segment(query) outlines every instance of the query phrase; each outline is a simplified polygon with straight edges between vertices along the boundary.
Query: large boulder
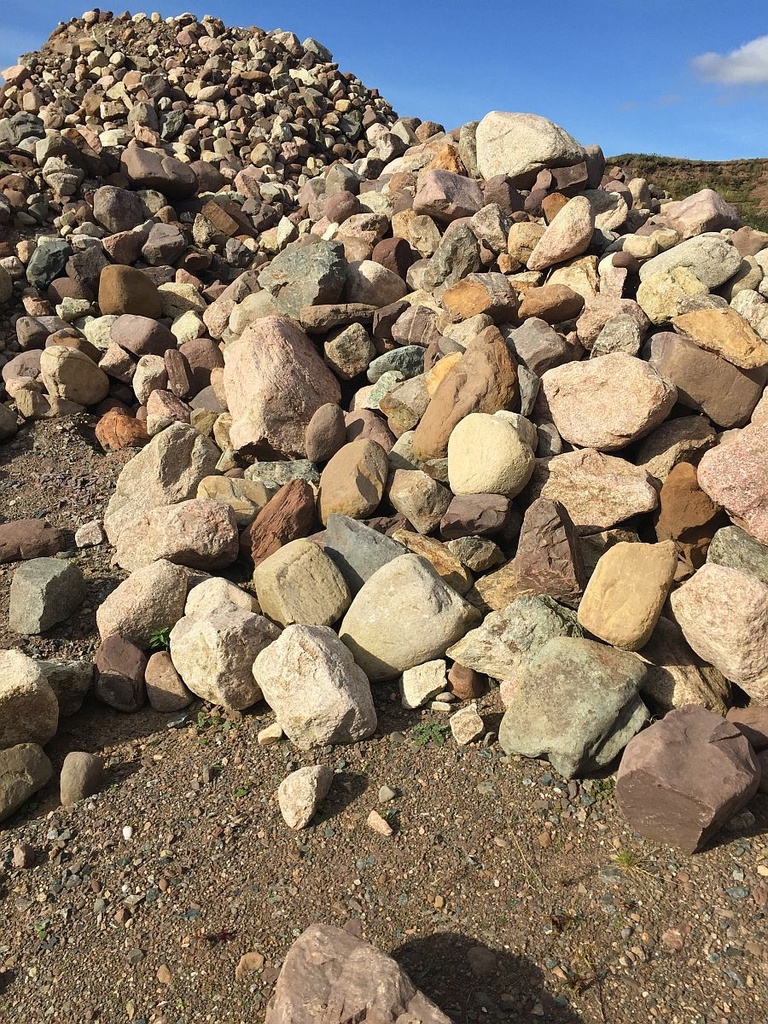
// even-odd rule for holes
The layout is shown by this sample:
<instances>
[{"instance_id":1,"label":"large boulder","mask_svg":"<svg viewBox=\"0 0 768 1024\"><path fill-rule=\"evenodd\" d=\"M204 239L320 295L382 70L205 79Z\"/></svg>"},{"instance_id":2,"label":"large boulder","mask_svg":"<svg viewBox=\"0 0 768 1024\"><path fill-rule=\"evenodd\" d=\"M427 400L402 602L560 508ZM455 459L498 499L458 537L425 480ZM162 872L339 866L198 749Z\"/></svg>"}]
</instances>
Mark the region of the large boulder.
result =
<instances>
[{"instance_id":1,"label":"large boulder","mask_svg":"<svg viewBox=\"0 0 768 1024\"><path fill-rule=\"evenodd\" d=\"M617 352L578 362L572 362L547 370L542 379L542 387L553 420L561 436L567 441L580 447L609 452L621 449L648 433L666 419L677 399L677 389L658 374L647 362L622 352Z\"/></svg>"},{"instance_id":2,"label":"large boulder","mask_svg":"<svg viewBox=\"0 0 768 1024\"><path fill-rule=\"evenodd\" d=\"M24 561L16 570L11 581L8 620L11 629L22 635L35 635L43 633L55 625L69 618L83 602L86 596L86 586L82 571L75 562L56 558L44 557Z\"/></svg>"},{"instance_id":3,"label":"large boulder","mask_svg":"<svg viewBox=\"0 0 768 1024\"><path fill-rule=\"evenodd\" d=\"M745 807L757 791L761 777L760 766L749 742L736 725L703 708L690 706L672 712L633 739L627 747L617 773L616 794L619 806L633 828L654 841L675 846L690 854L702 849L713 835L734 815Z\"/></svg>"},{"instance_id":4,"label":"large boulder","mask_svg":"<svg viewBox=\"0 0 768 1024\"><path fill-rule=\"evenodd\" d=\"M280 629L263 616L227 604L213 614L186 616L179 620L170 633L170 654L173 665L186 685L195 695L220 706L242 711L254 704L263 696L261 690L254 680L251 669L256 656L279 636Z\"/></svg>"},{"instance_id":5,"label":"large boulder","mask_svg":"<svg viewBox=\"0 0 768 1024\"><path fill-rule=\"evenodd\" d=\"M183 568L166 559L160 559L136 570L110 594L97 610L96 617L97 626L102 640L116 633L144 650L149 647L154 634L173 627L184 614L189 573Z\"/></svg>"},{"instance_id":6,"label":"large boulder","mask_svg":"<svg viewBox=\"0 0 768 1024\"><path fill-rule=\"evenodd\" d=\"M479 622L480 613L447 585L428 561L412 553L388 562L371 576L355 597L341 624L339 635L371 680L394 679L407 669L442 656L450 645L456 642L473 626Z\"/></svg>"},{"instance_id":7,"label":"large boulder","mask_svg":"<svg viewBox=\"0 0 768 1024\"><path fill-rule=\"evenodd\" d=\"M254 570L253 580L259 603L265 615L284 626L299 623L328 626L337 621L350 605L350 592L342 574L330 557L317 544L305 539L297 539L286 544L262 561Z\"/></svg>"},{"instance_id":8,"label":"large boulder","mask_svg":"<svg viewBox=\"0 0 768 1024\"><path fill-rule=\"evenodd\" d=\"M478 125L476 130L477 164L481 176L487 180L500 174L514 179L533 175L544 168L563 167L576 164L585 159L586 154L582 146L562 128L546 118L534 114L493 111L485 115Z\"/></svg>"},{"instance_id":9,"label":"large boulder","mask_svg":"<svg viewBox=\"0 0 768 1024\"><path fill-rule=\"evenodd\" d=\"M547 756L555 769L567 778L584 775L609 765L648 719L648 711L638 694L646 668L634 655L607 647L590 640L576 637L555 637L537 649L519 667L499 732L500 744L507 754L519 754L534 758Z\"/></svg>"},{"instance_id":10,"label":"large boulder","mask_svg":"<svg viewBox=\"0 0 768 1024\"><path fill-rule=\"evenodd\" d=\"M121 472L104 517L104 526L110 543L116 544L123 530L136 524L152 509L177 503L195 497L200 480L214 472L220 453L212 441L187 424L175 423L155 436L149 444L125 465Z\"/></svg>"},{"instance_id":11,"label":"large boulder","mask_svg":"<svg viewBox=\"0 0 768 1024\"><path fill-rule=\"evenodd\" d=\"M239 548L239 536L235 514L229 505L215 501L194 498L177 504L157 506L121 532L117 542L117 561L123 568L134 570L160 559L206 571L212 571L226 567L237 559Z\"/></svg>"},{"instance_id":12,"label":"large boulder","mask_svg":"<svg viewBox=\"0 0 768 1024\"><path fill-rule=\"evenodd\" d=\"M267 316L250 324L239 339L225 350L224 386L228 407L233 419L229 435L234 449L251 448L256 454L276 453L288 459L305 455L305 433L312 416L322 405L340 401L340 387L337 379L325 364L307 335L292 322L282 317Z\"/></svg>"},{"instance_id":13,"label":"large boulder","mask_svg":"<svg viewBox=\"0 0 768 1024\"><path fill-rule=\"evenodd\" d=\"M265 699L275 712L277 721L289 739L303 750L331 743L355 742L371 735L376 728L377 720L367 676L332 629L326 626L296 624L287 627L276 641L260 653L253 663L253 676Z\"/></svg>"},{"instance_id":14,"label":"large boulder","mask_svg":"<svg viewBox=\"0 0 768 1024\"><path fill-rule=\"evenodd\" d=\"M768 544L768 460L765 455L768 445L768 420L764 423L747 426L725 444L721 444L704 454L699 464L697 473L699 485L713 501L725 508L735 525L740 526L762 544Z\"/></svg>"},{"instance_id":15,"label":"large boulder","mask_svg":"<svg viewBox=\"0 0 768 1024\"><path fill-rule=\"evenodd\" d=\"M317 1008L322 1007L322 1024L347 1024L351 1021L390 1022L429 1024L451 1024L450 1020L418 989L395 961L347 931L330 925L317 924L310 927L294 942L287 954L266 1011L265 1024L297 1024L319 1020Z\"/></svg>"},{"instance_id":16,"label":"large boulder","mask_svg":"<svg viewBox=\"0 0 768 1024\"><path fill-rule=\"evenodd\" d=\"M25 655L20 649L0 650L0 750L21 743L33 743L44 745L56 734L59 717L59 705L54 692L37 662Z\"/></svg>"},{"instance_id":17,"label":"large boulder","mask_svg":"<svg viewBox=\"0 0 768 1024\"><path fill-rule=\"evenodd\" d=\"M736 683L757 702L768 702L768 585L747 572L714 563L707 563L670 596L672 612L692 649L706 661L713 665L727 678Z\"/></svg>"}]
</instances>

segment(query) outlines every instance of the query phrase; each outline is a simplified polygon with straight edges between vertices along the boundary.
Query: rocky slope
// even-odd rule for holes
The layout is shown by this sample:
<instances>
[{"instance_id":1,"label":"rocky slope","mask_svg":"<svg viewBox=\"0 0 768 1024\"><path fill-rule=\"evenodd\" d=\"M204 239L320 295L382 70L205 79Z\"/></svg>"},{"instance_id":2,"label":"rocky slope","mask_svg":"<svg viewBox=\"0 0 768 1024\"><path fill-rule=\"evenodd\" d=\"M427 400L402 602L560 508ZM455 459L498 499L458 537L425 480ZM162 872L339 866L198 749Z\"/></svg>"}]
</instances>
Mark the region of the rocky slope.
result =
<instances>
[{"instance_id":1,"label":"rocky slope","mask_svg":"<svg viewBox=\"0 0 768 1024\"><path fill-rule=\"evenodd\" d=\"M274 797L289 828L310 827L339 783L325 758L379 738L392 694L409 714L428 708L424 735L505 764L545 757L567 790L615 768L617 801L634 832L692 855L732 822L754 824L763 812L768 741L768 407L768 235L742 225L736 210L710 189L676 202L537 115L496 112L454 131L395 115L348 78L346 92L319 44L181 18L164 23L93 13L57 31L43 52L7 72L0 129L1 298L6 311L0 437L20 451L36 423L91 424L108 466L122 467L103 513L81 517L74 536L26 510L21 491L2 511L0 559L9 566L7 648L0 653L0 816L7 818L49 782L59 724L91 698L121 714L185 715L191 705L274 716L250 732L249 759L280 742L297 754ZM99 752L75 749L57 768L63 805L77 805L103 786ZM46 639L96 617L93 655L62 659ZM323 145L307 91L321 83L329 103L321 125L340 142ZM174 74L161 58L175 44L192 54L168 94L152 97ZM366 832L394 842L397 822L371 807ZM252 105L261 106L268 124L252 125ZM112 578L94 579L108 552ZM180 134L163 138L173 113Z\"/></svg>"}]
</instances>

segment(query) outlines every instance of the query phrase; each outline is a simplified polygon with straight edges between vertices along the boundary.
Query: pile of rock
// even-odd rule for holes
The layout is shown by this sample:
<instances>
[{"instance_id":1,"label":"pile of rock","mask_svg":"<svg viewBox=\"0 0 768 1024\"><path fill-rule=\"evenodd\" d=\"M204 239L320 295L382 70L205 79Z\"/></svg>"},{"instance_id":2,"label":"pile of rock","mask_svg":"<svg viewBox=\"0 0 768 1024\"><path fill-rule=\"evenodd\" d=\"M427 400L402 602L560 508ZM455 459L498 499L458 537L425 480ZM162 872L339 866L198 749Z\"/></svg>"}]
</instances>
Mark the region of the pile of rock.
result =
<instances>
[{"instance_id":1,"label":"pile of rock","mask_svg":"<svg viewBox=\"0 0 768 1024\"><path fill-rule=\"evenodd\" d=\"M761 782L757 734L768 744L765 710L749 736L723 718L735 697L765 706L768 696L768 399L768 236L741 225L735 210L708 189L676 204L606 163L598 147L583 147L561 128L536 115L496 113L447 134L430 125L424 141L407 121L368 132L377 160L333 167L300 187L295 213L244 241L242 196L224 186L199 209L187 199L187 165L158 155L151 187L124 153L120 184L101 184L71 222L63 213L57 238L17 247L13 265L31 287L15 331L20 353L3 366L9 434L22 418L91 409L103 447L144 446L122 471L102 524L119 566L131 573L99 609L95 693L117 709L180 707L193 696L240 711L265 698L284 734L301 749L362 739L376 730L375 686L399 679L405 706L453 708L496 679L507 709L498 738L506 753L547 758L567 778L607 767L629 745L619 775L618 798L637 828L693 851L751 798ZM228 285L201 256L202 220L257 255ZM48 570L36 560L17 570L24 609L47 605ZM483 720L471 702L450 719L454 738L465 744L486 735ZM296 779L295 823L317 804L327 778ZM249 592L220 577L238 560L254 566ZM146 658L151 638L170 630L169 652ZM652 714L668 717L643 730Z\"/></svg>"}]
</instances>

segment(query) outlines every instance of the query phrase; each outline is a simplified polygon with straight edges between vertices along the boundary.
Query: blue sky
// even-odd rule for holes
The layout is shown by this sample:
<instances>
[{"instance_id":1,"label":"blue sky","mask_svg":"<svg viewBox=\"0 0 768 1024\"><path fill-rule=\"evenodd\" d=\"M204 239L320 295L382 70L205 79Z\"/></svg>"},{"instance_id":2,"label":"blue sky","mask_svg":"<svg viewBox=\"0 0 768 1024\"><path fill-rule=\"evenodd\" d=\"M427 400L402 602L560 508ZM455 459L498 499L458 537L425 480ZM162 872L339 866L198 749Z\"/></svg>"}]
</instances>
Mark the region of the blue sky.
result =
<instances>
[{"instance_id":1,"label":"blue sky","mask_svg":"<svg viewBox=\"0 0 768 1024\"><path fill-rule=\"evenodd\" d=\"M600 143L608 155L631 151L716 160L768 156L768 2L762 0L598 0L572 0L481 2L410 0L359 0L345 5L313 0L250 3L188 0L180 4L169 2L158 8L164 17L187 11L215 15L228 24L292 30L301 38L311 35L331 49L342 70L355 72L369 87L377 87L399 113L439 121L450 129L494 109L536 112L558 122L583 143ZM38 48L59 21L81 15L85 7L62 0L5 0L0 11L0 69L14 62L19 53Z\"/></svg>"}]
</instances>

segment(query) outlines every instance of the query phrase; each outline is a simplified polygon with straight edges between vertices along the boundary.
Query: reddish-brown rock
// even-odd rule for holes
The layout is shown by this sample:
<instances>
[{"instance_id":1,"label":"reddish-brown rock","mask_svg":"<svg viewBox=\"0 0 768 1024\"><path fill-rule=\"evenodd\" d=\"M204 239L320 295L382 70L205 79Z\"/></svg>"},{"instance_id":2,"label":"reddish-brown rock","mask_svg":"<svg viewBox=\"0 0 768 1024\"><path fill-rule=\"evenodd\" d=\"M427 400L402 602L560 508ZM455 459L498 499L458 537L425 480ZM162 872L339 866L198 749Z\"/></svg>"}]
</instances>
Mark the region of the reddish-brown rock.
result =
<instances>
[{"instance_id":1,"label":"reddish-brown rock","mask_svg":"<svg viewBox=\"0 0 768 1024\"><path fill-rule=\"evenodd\" d=\"M295 479L283 485L259 512L254 520L242 533L240 539L240 553L256 566L288 542L308 536L315 520L315 497L313 489L305 480Z\"/></svg>"},{"instance_id":2,"label":"reddish-brown rock","mask_svg":"<svg viewBox=\"0 0 768 1024\"><path fill-rule=\"evenodd\" d=\"M107 412L98 422L95 429L96 438L105 450L119 450L126 447L135 447L142 446L148 442L149 438L145 425L119 408L114 408Z\"/></svg>"},{"instance_id":3,"label":"reddish-brown rock","mask_svg":"<svg viewBox=\"0 0 768 1024\"><path fill-rule=\"evenodd\" d=\"M53 555L66 548L66 540L64 534L41 519L24 519L13 521L0 525L0 564Z\"/></svg>"},{"instance_id":4,"label":"reddish-brown rock","mask_svg":"<svg viewBox=\"0 0 768 1024\"><path fill-rule=\"evenodd\" d=\"M109 265L102 270L99 281L98 304L103 315L135 314L157 319L161 317L161 307L160 296L157 287L147 274L130 266L118 265Z\"/></svg>"},{"instance_id":5,"label":"reddish-brown rock","mask_svg":"<svg viewBox=\"0 0 768 1024\"><path fill-rule=\"evenodd\" d=\"M670 713L633 738L626 748L617 774L616 793L619 806L633 828L654 841L675 846L690 854L702 849L713 835L735 814L744 808L757 791L760 781L759 765L747 739L734 724L703 708L690 705Z\"/></svg>"},{"instance_id":6,"label":"reddish-brown rock","mask_svg":"<svg viewBox=\"0 0 768 1024\"><path fill-rule=\"evenodd\" d=\"M145 702L146 696L144 678L147 660L142 651L116 634L106 638L101 644L94 655L96 674L94 693L99 700L118 711L134 712L140 709Z\"/></svg>"},{"instance_id":7,"label":"reddish-brown rock","mask_svg":"<svg viewBox=\"0 0 768 1024\"><path fill-rule=\"evenodd\" d=\"M317 409L306 428L305 437L306 458L315 463L326 462L341 448L346 441L346 427L343 409L338 405L333 403L326 403Z\"/></svg>"},{"instance_id":8,"label":"reddish-brown rock","mask_svg":"<svg viewBox=\"0 0 768 1024\"><path fill-rule=\"evenodd\" d=\"M753 424L740 431L737 436L705 453L698 467L698 485L716 502L723 506L735 524L741 527L763 544L768 544L768 460L765 455L768 450L768 421L761 424Z\"/></svg>"},{"instance_id":9,"label":"reddish-brown rock","mask_svg":"<svg viewBox=\"0 0 768 1024\"><path fill-rule=\"evenodd\" d=\"M558 502L539 497L529 507L525 514L514 562L519 588L533 593L549 595L556 600L568 604L577 604L586 584L586 578L577 531L565 506Z\"/></svg>"}]
</instances>

